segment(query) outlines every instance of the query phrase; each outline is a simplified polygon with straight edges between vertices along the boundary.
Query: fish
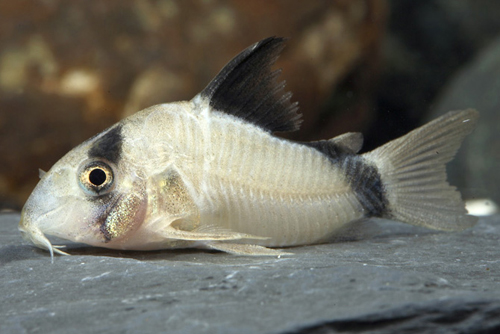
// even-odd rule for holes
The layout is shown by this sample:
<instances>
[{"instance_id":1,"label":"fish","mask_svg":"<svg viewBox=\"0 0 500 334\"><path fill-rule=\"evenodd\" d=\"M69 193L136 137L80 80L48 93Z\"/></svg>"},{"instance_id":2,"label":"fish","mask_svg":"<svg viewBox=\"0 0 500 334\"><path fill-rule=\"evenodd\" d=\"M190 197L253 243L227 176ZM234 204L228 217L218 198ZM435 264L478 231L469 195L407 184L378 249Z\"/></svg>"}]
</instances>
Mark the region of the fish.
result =
<instances>
[{"instance_id":1,"label":"fish","mask_svg":"<svg viewBox=\"0 0 500 334\"><path fill-rule=\"evenodd\" d=\"M349 132L327 140L300 142L279 137L277 133L299 130L302 115L298 111L298 103L291 100L291 93L285 91L285 82L277 80L281 70L272 69L285 44L285 38L269 37L252 45L233 58L203 90L191 100L155 105L131 115L74 148L53 165L48 172L39 171L41 178L22 209L19 228L24 238L38 247L49 251L53 262L54 254L68 255L60 246L52 245L46 235L98 247L126 250L152 250L186 248L210 249L238 255L277 256L290 254L290 247L328 242L348 224L380 217L437 230L460 231L473 226L478 219L467 214L460 192L448 183L445 165L453 158L465 138L474 128L480 113L472 109L450 112L418 128L367 153L359 154L363 144L362 133Z\"/></svg>"}]
</instances>

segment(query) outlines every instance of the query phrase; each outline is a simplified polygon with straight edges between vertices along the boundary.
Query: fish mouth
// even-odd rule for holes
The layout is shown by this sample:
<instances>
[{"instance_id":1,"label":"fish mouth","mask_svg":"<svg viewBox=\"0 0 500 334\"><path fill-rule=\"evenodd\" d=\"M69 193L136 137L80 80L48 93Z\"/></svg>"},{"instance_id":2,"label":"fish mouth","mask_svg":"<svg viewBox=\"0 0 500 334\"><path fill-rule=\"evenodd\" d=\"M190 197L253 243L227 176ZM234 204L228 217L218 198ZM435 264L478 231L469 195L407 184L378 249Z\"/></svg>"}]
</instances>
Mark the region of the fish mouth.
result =
<instances>
[{"instance_id":1,"label":"fish mouth","mask_svg":"<svg viewBox=\"0 0 500 334\"><path fill-rule=\"evenodd\" d=\"M55 246L49 241L38 227L26 214L25 209L23 208L19 225L19 229L24 239L33 243L37 247L41 249L48 250L51 256L51 260L53 263L54 253L62 255L69 255L69 254L58 249L65 246Z\"/></svg>"}]
</instances>

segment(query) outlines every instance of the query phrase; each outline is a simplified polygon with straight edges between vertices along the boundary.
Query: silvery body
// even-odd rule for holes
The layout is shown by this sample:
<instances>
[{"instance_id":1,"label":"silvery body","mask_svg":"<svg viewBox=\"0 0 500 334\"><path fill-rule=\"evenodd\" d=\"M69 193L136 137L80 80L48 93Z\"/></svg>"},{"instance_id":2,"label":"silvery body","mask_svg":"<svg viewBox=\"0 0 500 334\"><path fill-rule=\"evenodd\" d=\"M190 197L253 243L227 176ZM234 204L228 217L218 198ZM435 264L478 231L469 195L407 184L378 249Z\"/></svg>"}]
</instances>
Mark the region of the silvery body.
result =
<instances>
[{"instance_id":1,"label":"silvery body","mask_svg":"<svg viewBox=\"0 0 500 334\"><path fill-rule=\"evenodd\" d=\"M461 230L474 224L476 218L468 216L458 191L446 182L445 164L452 159L465 136L472 131L479 114L473 110L451 112L373 151L358 156L363 141L360 133L348 133L329 140L301 143L278 138L272 133L298 130L300 123L297 104L290 102L291 94L284 92L284 84L276 81L279 71L270 71L283 46L283 38L268 38L246 49L231 61L203 91L191 100L153 106L125 119L73 149L44 174L23 209L19 230L38 247L66 255L46 238L46 234L101 247L120 249L143 250L195 247L216 249L236 254L255 255L280 255L286 252L274 248L326 242L348 223L371 217L386 217L421 226L443 230Z\"/></svg>"}]
</instances>

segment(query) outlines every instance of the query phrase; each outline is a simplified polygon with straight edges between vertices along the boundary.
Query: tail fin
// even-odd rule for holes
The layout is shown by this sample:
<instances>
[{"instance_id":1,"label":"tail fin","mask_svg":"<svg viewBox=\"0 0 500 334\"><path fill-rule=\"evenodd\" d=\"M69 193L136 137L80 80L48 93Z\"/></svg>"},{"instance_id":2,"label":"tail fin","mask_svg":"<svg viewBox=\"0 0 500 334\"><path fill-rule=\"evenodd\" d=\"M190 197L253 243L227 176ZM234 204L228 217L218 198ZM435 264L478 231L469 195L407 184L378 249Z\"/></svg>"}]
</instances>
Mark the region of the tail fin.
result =
<instances>
[{"instance_id":1,"label":"tail fin","mask_svg":"<svg viewBox=\"0 0 500 334\"><path fill-rule=\"evenodd\" d=\"M468 216L458 191L447 183L445 165L453 158L466 135L472 132L479 115L477 111L470 109L462 111L452 111L421 127L362 156L378 168L388 202L388 217L396 219L411 224L441 230L462 230L474 225L477 219L472 216Z\"/></svg>"}]
</instances>

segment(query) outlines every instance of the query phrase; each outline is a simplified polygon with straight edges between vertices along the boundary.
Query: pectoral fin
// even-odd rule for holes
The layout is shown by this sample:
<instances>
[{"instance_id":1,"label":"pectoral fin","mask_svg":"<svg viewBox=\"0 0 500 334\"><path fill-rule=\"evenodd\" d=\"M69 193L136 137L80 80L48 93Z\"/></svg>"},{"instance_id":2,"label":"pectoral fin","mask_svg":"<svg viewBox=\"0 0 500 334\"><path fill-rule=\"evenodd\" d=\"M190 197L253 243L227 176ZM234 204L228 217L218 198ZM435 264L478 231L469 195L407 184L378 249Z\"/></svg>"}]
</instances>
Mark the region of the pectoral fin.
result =
<instances>
[{"instance_id":1,"label":"pectoral fin","mask_svg":"<svg viewBox=\"0 0 500 334\"><path fill-rule=\"evenodd\" d=\"M212 228L208 229L200 230L186 231L170 226L164 228L162 232L165 237L171 239L175 239L191 241L202 241L207 240L211 241L228 240L255 239L262 240L267 238L248 234L235 232L228 230Z\"/></svg>"}]
</instances>

